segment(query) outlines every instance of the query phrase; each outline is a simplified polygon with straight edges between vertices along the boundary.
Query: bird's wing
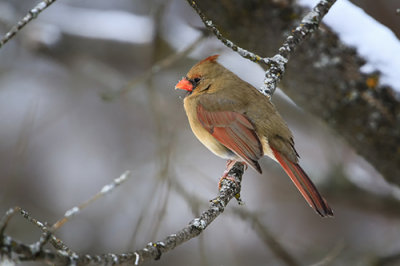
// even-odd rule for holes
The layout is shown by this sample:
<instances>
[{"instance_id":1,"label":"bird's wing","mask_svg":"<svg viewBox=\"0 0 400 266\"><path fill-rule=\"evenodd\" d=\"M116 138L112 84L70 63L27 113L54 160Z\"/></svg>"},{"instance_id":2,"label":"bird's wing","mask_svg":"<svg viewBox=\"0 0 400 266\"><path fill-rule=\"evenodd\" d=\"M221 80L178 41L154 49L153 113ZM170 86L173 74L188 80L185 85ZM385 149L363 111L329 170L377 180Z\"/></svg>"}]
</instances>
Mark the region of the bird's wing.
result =
<instances>
[{"instance_id":1,"label":"bird's wing","mask_svg":"<svg viewBox=\"0 0 400 266\"><path fill-rule=\"evenodd\" d=\"M262 145L251 122L243 115L239 113L230 111L208 111L199 103L197 107L197 115L198 119L202 125L214 138L241 158L252 167L260 173L262 172L261 168L257 160L263 155Z\"/></svg>"},{"instance_id":2,"label":"bird's wing","mask_svg":"<svg viewBox=\"0 0 400 266\"><path fill-rule=\"evenodd\" d=\"M291 156L297 159L297 153L294 149L293 144L289 143L285 145L281 143L281 146L279 143L283 141L283 139L275 138L270 141L270 147L276 159L290 178L304 198L313 209L323 217L328 216L333 216L333 211L329 206L324 198L322 197L313 183L305 172L297 162L297 160L293 161L288 156L284 156L289 152L280 152L278 147L288 146L292 146L293 150L290 154Z\"/></svg>"}]
</instances>

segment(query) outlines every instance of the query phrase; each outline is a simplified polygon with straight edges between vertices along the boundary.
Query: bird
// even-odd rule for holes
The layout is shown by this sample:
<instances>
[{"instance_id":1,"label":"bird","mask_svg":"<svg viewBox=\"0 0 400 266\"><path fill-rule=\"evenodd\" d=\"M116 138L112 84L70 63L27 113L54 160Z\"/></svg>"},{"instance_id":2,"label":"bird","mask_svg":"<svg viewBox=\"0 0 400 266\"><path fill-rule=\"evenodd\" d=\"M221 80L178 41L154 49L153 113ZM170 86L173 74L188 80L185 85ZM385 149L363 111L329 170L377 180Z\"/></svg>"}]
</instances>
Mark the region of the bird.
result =
<instances>
[{"instance_id":1,"label":"bird","mask_svg":"<svg viewBox=\"0 0 400 266\"><path fill-rule=\"evenodd\" d=\"M263 156L267 156L280 164L309 205L322 217L333 216L333 212L325 199L321 196L316 187L306 173L299 164L299 156L294 146L293 135L269 98L261 93L257 89L217 62L219 55L212 55L195 64L183 78L176 84L175 89L186 90L183 102L190 126L194 134L202 144L219 157L229 160L227 165L233 166L234 162L241 162L248 165L261 175L262 171L259 161Z\"/></svg>"}]
</instances>

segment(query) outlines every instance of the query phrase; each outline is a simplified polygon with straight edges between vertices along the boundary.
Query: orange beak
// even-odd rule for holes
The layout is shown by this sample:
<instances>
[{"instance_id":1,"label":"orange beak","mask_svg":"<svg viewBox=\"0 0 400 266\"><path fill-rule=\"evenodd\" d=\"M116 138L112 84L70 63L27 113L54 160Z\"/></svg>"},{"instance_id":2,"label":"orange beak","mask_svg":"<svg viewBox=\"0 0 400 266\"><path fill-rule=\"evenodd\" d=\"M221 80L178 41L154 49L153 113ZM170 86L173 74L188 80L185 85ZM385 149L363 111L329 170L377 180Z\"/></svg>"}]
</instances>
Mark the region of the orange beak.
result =
<instances>
[{"instance_id":1,"label":"orange beak","mask_svg":"<svg viewBox=\"0 0 400 266\"><path fill-rule=\"evenodd\" d=\"M193 90L193 85L190 81L185 78L183 78L176 84L175 89L180 89L185 90L189 92L192 92Z\"/></svg>"}]
</instances>

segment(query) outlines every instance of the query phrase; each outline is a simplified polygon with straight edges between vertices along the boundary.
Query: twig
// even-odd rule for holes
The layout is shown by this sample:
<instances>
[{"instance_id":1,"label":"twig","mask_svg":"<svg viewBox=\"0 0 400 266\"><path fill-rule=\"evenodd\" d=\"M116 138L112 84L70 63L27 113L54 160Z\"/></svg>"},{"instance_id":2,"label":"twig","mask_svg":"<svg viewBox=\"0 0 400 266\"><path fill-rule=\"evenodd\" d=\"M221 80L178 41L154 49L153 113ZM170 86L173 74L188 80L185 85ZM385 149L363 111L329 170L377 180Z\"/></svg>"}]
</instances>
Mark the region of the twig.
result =
<instances>
[{"instance_id":1,"label":"twig","mask_svg":"<svg viewBox=\"0 0 400 266\"><path fill-rule=\"evenodd\" d=\"M294 52L294 50L298 47L300 43L310 36L312 32L318 28L322 19L336 1L337 0L321 0L309 13L305 15L300 24L286 39L282 46L279 48L279 52L271 58L264 58L265 63L270 66L265 75L264 85L261 89L261 92L269 97L271 97L275 91L277 85L285 72L286 65L290 57Z\"/></svg>"},{"instance_id":2,"label":"twig","mask_svg":"<svg viewBox=\"0 0 400 266\"><path fill-rule=\"evenodd\" d=\"M212 31L219 40L228 47L235 51L240 55L245 58L258 63L264 63L269 67L266 72L263 87L259 89L261 93L271 98L276 89L276 87L285 72L286 65L290 57L293 53L296 47L304 40L311 35L314 30L317 29L322 19L336 1L337 0L321 0L302 20L300 25L288 36L283 44L279 49L277 54L270 58L266 57L262 57L238 46L228 39L224 37L210 19L209 20L199 8L194 0L187 0L187 1L197 13L207 28Z\"/></svg>"},{"instance_id":3,"label":"twig","mask_svg":"<svg viewBox=\"0 0 400 266\"><path fill-rule=\"evenodd\" d=\"M73 207L65 212L64 217L57 221L51 228L52 232L60 228L63 224L69 220L87 206L101 197L110 192L125 181L127 180L127 178L131 176L131 172L130 171L126 171L119 177L113 180L113 182L104 186L100 191L91 198L78 206Z\"/></svg>"},{"instance_id":4,"label":"twig","mask_svg":"<svg viewBox=\"0 0 400 266\"><path fill-rule=\"evenodd\" d=\"M11 28L11 30L6 33L0 41L0 48L11 39L25 26L32 20L36 18L41 12L57 0L44 0L39 3L33 8L15 25Z\"/></svg>"},{"instance_id":5,"label":"twig","mask_svg":"<svg viewBox=\"0 0 400 266\"><path fill-rule=\"evenodd\" d=\"M0 247L4 246L2 251L0 249L0 257L5 253L4 256L9 256L14 253L20 255L18 256L19 260L21 254L24 254L23 258L29 259L29 258L37 256L41 252L44 245L45 245L49 240L58 251L62 251L73 257L77 255L71 250L60 240L55 237L49 229L49 227L45 224L32 217L28 212L17 206L8 210L2 218L0 222L0 239L3 241L0 243ZM9 237L5 236L4 232L7 225L10 220L17 212L24 217L28 221L39 228L43 233L39 240L33 244L27 245L18 242ZM8 245L16 245L16 243L19 243L16 251L11 252L11 251ZM4 249L10 252L5 252L4 252Z\"/></svg>"},{"instance_id":6,"label":"twig","mask_svg":"<svg viewBox=\"0 0 400 266\"><path fill-rule=\"evenodd\" d=\"M23 261L44 261L48 262L51 261L55 265L66 265L71 262L67 256L61 252L55 252L51 250L45 250L41 249L39 250L33 245L27 245L15 240L8 236L4 235L0 235L0 259L2 260L7 259L11 261L15 262L16 258L13 256L17 256L17 259Z\"/></svg>"},{"instance_id":7,"label":"twig","mask_svg":"<svg viewBox=\"0 0 400 266\"><path fill-rule=\"evenodd\" d=\"M195 10L203 22L206 27L207 28L212 31L217 38L225 45L235 51L239 53L241 56L254 62L262 62L262 57L258 55L240 47L228 39L223 36L218 29L211 20L207 18L197 5L195 1L191 0L187 0L188 4Z\"/></svg>"},{"instance_id":8,"label":"twig","mask_svg":"<svg viewBox=\"0 0 400 266\"><path fill-rule=\"evenodd\" d=\"M109 193L128 179L131 175L131 171L125 171L122 175L115 179L110 183L106 185L96 194L93 197L79 205L71 208L65 212L64 216L59 220L53 224L50 229L46 230L45 233L49 232L51 234L49 240L52 245L59 251L63 251L71 258L76 258L78 257L77 253L73 251L59 239L52 234L57 230L73 217L90 204L97 200L103 196Z\"/></svg>"}]
</instances>

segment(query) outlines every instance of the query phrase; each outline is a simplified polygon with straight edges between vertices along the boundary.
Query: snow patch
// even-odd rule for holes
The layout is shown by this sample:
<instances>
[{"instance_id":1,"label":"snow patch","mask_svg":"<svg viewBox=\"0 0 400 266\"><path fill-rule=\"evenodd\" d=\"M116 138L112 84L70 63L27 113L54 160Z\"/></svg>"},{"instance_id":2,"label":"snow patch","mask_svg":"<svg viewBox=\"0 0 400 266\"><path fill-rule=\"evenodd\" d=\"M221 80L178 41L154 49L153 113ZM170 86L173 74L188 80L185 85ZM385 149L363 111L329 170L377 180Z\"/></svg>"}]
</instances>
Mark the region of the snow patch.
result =
<instances>
[{"instance_id":1,"label":"snow patch","mask_svg":"<svg viewBox=\"0 0 400 266\"><path fill-rule=\"evenodd\" d=\"M74 7L58 3L59 4L51 6L51 12L43 12L38 21L44 24L47 23L55 27L59 28L61 32L65 32L74 35L90 38L106 39L138 44L143 44L151 42L154 36L154 22L150 17L137 15L129 12L118 10L95 10L86 8Z\"/></svg>"},{"instance_id":2,"label":"snow patch","mask_svg":"<svg viewBox=\"0 0 400 266\"><path fill-rule=\"evenodd\" d=\"M361 9L347 0L338 0L332 7L328 14L324 17L323 22L330 27L337 33L344 44L354 47L360 56L366 60L366 64L360 69L364 73L370 73L379 70L382 74L380 81L381 85L388 85L400 93L400 42L391 30L374 19L367 14ZM317 4L318 0L298 0L299 4L312 8Z\"/></svg>"}]
</instances>

